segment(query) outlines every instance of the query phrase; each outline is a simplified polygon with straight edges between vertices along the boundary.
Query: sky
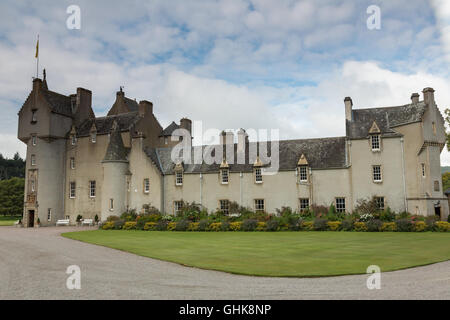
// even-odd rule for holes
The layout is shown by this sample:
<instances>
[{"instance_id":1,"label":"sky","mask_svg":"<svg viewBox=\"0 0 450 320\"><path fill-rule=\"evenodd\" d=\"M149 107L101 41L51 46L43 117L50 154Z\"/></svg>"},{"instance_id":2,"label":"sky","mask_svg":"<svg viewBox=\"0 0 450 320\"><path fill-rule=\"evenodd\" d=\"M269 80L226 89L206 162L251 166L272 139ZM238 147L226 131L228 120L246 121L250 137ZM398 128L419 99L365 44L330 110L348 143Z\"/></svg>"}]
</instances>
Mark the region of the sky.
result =
<instances>
[{"instance_id":1,"label":"sky","mask_svg":"<svg viewBox=\"0 0 450 320\"><path fill-rule=\"evenodd\" d=\"M203 128L232 129L279 129L281 139L345 136L344 97L351 96L355 109L408 104L413 91L420 93L426 87L434 87L437 104L442 113L450 104L450 0L361 0L357 1L327 0L239 0L89 1L24 1L2 0L0 5L0 153L10 157L17 151L24 157L25 145L17 139L17 114L32 88L32 77L36 75L35 49L37 33L40 37L40 72L46 67L49 90L72 95L79 86L93 91L93 108L97 116L105 115L114 102L116 91L123 85L126 97L153 101L155 114L163 127L184 117L203 121ZM70 15L66 11L71 4L80 7L81 29L68 29L66 22ZM368 29L367 22L373 13L366 10L371 4L380 7L380 29ZM450 165L450 153L445 150L441 156L442 165Z\"/></svg>"}]
</instances>

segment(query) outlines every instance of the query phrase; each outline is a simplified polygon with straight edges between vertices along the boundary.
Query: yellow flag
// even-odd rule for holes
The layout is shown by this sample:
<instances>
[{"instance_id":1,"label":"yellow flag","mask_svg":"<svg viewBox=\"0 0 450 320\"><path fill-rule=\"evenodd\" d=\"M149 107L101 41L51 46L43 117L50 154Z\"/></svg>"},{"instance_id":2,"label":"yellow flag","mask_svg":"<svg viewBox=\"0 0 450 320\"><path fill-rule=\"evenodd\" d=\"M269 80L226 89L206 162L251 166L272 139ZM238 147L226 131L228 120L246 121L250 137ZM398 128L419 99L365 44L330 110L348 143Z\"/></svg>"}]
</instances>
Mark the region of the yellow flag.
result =
<instances>
[{"instance_id":1,"label":"yellow flag","mask_svg":"<svg viewBox=\"0 0 450 320\"><path fill-rule=\"evenodd\" d=\"M39 52L39 38L37 41L36 47L36 51L35 58L38 58Z\"/></svg>"}]
</instances>

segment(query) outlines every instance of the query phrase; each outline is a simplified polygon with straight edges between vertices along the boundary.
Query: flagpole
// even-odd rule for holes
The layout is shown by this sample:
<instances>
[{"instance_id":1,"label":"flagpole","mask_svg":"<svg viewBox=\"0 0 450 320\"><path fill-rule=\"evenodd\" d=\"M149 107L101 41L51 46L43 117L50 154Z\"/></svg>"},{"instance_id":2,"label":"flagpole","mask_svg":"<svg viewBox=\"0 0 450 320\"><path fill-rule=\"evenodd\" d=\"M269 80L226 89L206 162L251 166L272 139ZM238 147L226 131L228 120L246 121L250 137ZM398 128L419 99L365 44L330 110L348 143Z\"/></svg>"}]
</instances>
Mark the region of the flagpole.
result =
<instances>
[{"instance_id":1,"label":"flagpole","mask_svg":"<svg viewBox=\"0 0 450 320\"><path fill-rule=\"evenodd\" d=\"M37 46L37 69L36 78L40 77L38 75L39 71L38 73L39 65L39 35L38 33Z\"/></svg>"}]
</instances>

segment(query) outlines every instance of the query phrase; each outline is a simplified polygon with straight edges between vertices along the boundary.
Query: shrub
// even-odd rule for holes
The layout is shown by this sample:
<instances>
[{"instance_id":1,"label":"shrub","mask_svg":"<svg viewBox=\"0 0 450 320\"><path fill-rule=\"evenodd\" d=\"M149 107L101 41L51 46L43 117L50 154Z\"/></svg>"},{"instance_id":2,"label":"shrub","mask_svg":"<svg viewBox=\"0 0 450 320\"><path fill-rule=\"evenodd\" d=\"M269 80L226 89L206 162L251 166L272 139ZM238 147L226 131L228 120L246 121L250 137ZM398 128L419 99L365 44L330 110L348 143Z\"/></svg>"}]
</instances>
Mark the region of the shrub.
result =
<instances>
[{"instance_id":1,"label":"shrub","mask_svg":"<svg viewBox=\"0 0 450 320\"><path fill-rule=\"evenodd\" d=\"M325 206L321 205L311 205L309 210L312 214L311 213L311 218L313 218L320 215L320 216L324 216L327 215L329 208ZM307 216L302 214L301 213L302 217L307 218ZM305 210L304 213L307 213Z\"/></svg>"},{"instance_id":2,"label":"shrub","mask_svg":"<svg viewBox=\"0 0 450 320\"><path fill-rule=\"evenodd\" d=\"M161 219L162 220L169 222L174 220L176 218L172 215L163 215Z\"/></svg>"},{"instance_id":3,"label":"shrub","mask_svg":"<svg viewBox=\"0 0 450 320\"><path fill-rule=\"evenodd\" d=\"M425 222L427 225L427 231L434 231L435 229L435 222L439 221L437 217L435 216L426 216L425 218Z\"/></svg>"},{"instance_id":4,"label":"shrub","mask_svg":"<svg viewBox=\"0 0 450 320\"><path fill-rule=\"evenodd\" d=\"M104 230L110 230L114 229L114 222L110 221L108 222L107 222L104 224L103 224L101 228Z\"/></svg>"},{"instance_id":5,"label":"shrub","mask_svg":"<svg viewBox=\"0 0 450 320\"><path fill-rule=\"evenodd\" d=\"M145 222L144 229L145 230L156 230L156 224L158 223L154 222L147 222L146 224Z\"/></svg>"},{"instance_id":6,"label":"shrub","mask_svg":"<svg viewBox=\"0 0 450 320\"><path fill-rule=\"evenodd\" d=\"M166 231L168 226L168 222L164 220L160 220L162 221L157 222L155 228L158 231Z\"/></svg>"},{"instance_id":7,"label":"shrub","mask_svg":"<svg viewBox=\"0 0 450 320\"><path fill-rule=\"evenodd\" d=\"M354 211L361 215L369 214L373 216L379 214L379 211L376 198L372 197L371 199L358 199Z\"/></svg>"},{"instance_id":8,"label":"shrub","mask_svg":"<svg viewBox=\"0 0 450 320\"><path fill-rule=\"evenodd\" d=\"M314 230L319 231L326 231L328 227L327 222L329 222L325 219L315 219L313 224Z\"/></svg>"},{"instance_id":9,"label":"shrub","mask_svg":"<svg viewBox=\"0 0 450 320\"><path fill-rule=\"evenodd\" d=\"M342 222L338 221L328 221L327 223L328 227L331 231L335 231L339 230L342 224Z\"/></svg>"},{"instance_id":10,"label":"shrub","mask_svg":"<svg viewBox=\"0 0 450 320\"><path fill-rule=\"evenodd\" d=\"M122 220L129 221L136 221L137 217L137 214L135 209L131 209L133 210L129 210L123 213L122 214L120 217Z\"/></svg>"},{"instance_id":11,"label":"shrub","mask_svg":"<svg viewBox=\"0 0 450 320\"><path fill-rule=\"evenodd\" d=\"M412 220L406 219L400 219L396 221L397 229L397 231L402 232L411 232L413 229L413 225L411 221Z\"/></svg>"},{"instance_id":12,"label":"shrub","mask_svg":"<svg viewBox=\"0 0 450 320\"><path fill-rule=\"evenodd\" d=\"M419 221L415 223L414 222L413 229L416 232L422 232L426 230L427 228L427 224L423 221Z\"/></svg>"},{"instance_id":13,"label":"shrub","mask_svg":"<svg viewBox=\"0 0 450 320\"><path fill-rule=\"evenodd\" d=\"M145 215L160 215L161 217L161 213L156 207L152 206L149 202L149 204L144 204L142 207L143 211Z\"/></svg>"},{"instance_id":14,"label":"shrub","mask_svg":"<svg viewBox=\"0 0 450 320\"><path fill-rule=\"evenodd\" d=\"M207 229L209 225L209 221L205 219L201 220L200 220L198 228L198 231L207 231Z\"/></svg>"},{"instance_id":15,"label":"shrub","mask_svg":"<svg viewBox=\"0 0 450 320\"><path fill-rule=\"evenodd\" d=\"M253 219L247 219L243 221L241 228L244 231L254 231L256 228L257 224L257 220Z\"/></svg>"},{"instance_id":16,"label":"shrub","mask_svg":"<svg viewBox=\"0 0 450 320\"><path fill-rule=\"evenodd\" d=\"M129 222L125 222L122 228L125 230L135 230L136 228L136 222L128 221Z\"/></svg>"},{"instance_id":17,"label":"shrub","mask_svg":"<svg viewBox=\"0 0 450 320\"><path fill-rule=\"evenodd\" d=\"M114 229L117 230L121 230L123 227L125 223L125 221L120 219L118 220L117 220L113 222L114 226Z\"/></svg>"},{"instance_id":18,"label":"shrub","mask_svg":"<svg viewBox=\"0 0 450 320\"><path fill-rule=\"evenodd\" d=\"M279 227L279 222L276 220L269 220L266 224L266 231L277 231Z\"/></svg>"},{"instance_id":19,"label":"shrub","mask_svg":"<svg viewBox=\"0 0 450 320\"><path fill-rule=\"evenodd\" d=\"M221 231L229 231L230 227L230 222L226 221L225 221L221 223Z\"/></svg>"},{"instance_id":20,"label":"shrub","mask_svg":"<svg viewBox=\"0 0 450 320\"><path fill-rule=\"evenodd\" d=\"M375 218L374 217L373 215L369 213L364 213L366 214L362 214L359 219L362 222L366 222L371 220Z\"/></svg>"},{"instance_id":21,"label":"shrub","mask_svg":"<svg viewBox=\"0 0 450 320\"><path fill-rule=\"evenodd\" d=\"M136 220L136 228L139 230L143 230L146 223L149 222L158 222L153 220L155 219L152 219L151 215L145 215L143 216L138 216Z\"/></svg>"},{"instance_id":22,"label":"shrub","mask_svg":"<svg viewBox=\"0 0 450 320\"><path fill-rule=\"evenodd\" d=\"M220 222L215 222L210 224L208 229L211 231L221 231L221 227L222 223Z\"/></svg>"},{"instance_id":23,"label":"shrub","mask_svg":"<svg viewBox=\"0 0 450 320\"><path fill-rule=\"evenodd\" d=\"M106 221L109 222L111 222L116 221L120 219L118 216L112 215L113 216L109 216Z\"/></svg>"},{"instance_id":24,"label":"shrub","mask_svg":"<svg viewBox=\"0 0 450 320\"><path fill-rule=\"evenodd\" d=\"M191 222L190 224L189 222L188 231L198 231L199 223L197 222Z\"/></svg>"},{"instance_id":25,"label":"shrub","mask_svg":"<svg viewBox=\"0 0 450 320\"><path fill-rule=\"evenodd\" d=\"M229 229L232 231L239 231L241 230L242 222L231 222L230 225Z\"/></svg>"},{"instance_id":26,"label":"shrub","mask_svg":"<svg viewBox=\"0 0 450 320\"><path fill-rule=\"evenodd\" d=\"M397 215L397 219L405 219L410 218L411 214L407 212L403 211L405 212L402 212Z\"/></svg>"},{"instance_id":27,"label":"shrub","mask_svg":"<svg viewBox=\"0 0 450 320\"><path fill-rule=\"evenodd\" d=\"M354 225L354 230L358 232L368 231L366 230L368 230L366 224L363 222L355 222Z\"/></svg>"},{"instance_id":28,"label":"shrub","mask_svg":"<svg viewBox=\"0 0 450 320\"><path fill-rule=\"evenodd\" d=\"M447 218L447 222L449 222L450 224L450 213Z\"/></svg>"},{"instance_id":29,"label":"shrub","mask_svg":"<svg viewBox=\"0 0 450 320\"><path fill-rule=\"evenodd\" d=\"M301 226L301 230L310 231L312 231L314 228L314 222L312 221L304 221L306 222L302 222Z\"/></svg>"},{"instance_id":30,"label":"shrub","mask_svg":"<svg viewBox=\"0 0 450 320\"><path fill-rule=\"evenodd\" d=\"M176 221L174 230L179 231L187 231L190 223L190 221L186 220L181 220L177 222ZM172 223L169 223L169 226L172 225L170 224L175 222L170 222Z\"/></svg>"},{"instance_id":31,"label":"shrub","mask_svg":"<svg viewBox=\"0 0 450 320\"><path fill-rule=\"evenodd\" d=\"M370 232L376 232L380 231L383 225L383 223L381 220L377 219L372 219L374 220L368 220L370 221L366 222L367 230Z\"/></svg>"},{"instance_id":32,"label":"shrub","mask_svg":"<svg viewBox=\"0 0 450 320\"><path fill-rule=\"evenodd\" d=\"M446 232L450 231L450 223L443 221L439 221L435 222L435 230L441 232Z\"/></svg>"},{"instance_id":33,"label":"shrub","mask_svg":"<svg viewBox=\"0 0 450 320\"><path fill-rule=\"evenodd\" d=\"M387 222L383 223L383 224L381 228L381 231L388 232L392 232L397 230L396 223L394 222Z\"/></svg>"},{"instance_id":34,"label":"shrub","mask_svg":"<svg viewBox=\"0 0 450 320\"><path fill-rule=\"evenodd\" d=\"M265 231L267 226L267 223L265 222L258 222L256 227L256 231Z\"/></svg>"},{"instance_id":35,"label":"shrub","mask_svg":"<svg viewBox=\"0 0 450 320\"><path fill-rule=\"evenodd\" d=\"M354 224L353 220L349 219L346 219L342 221L341 228L344 231L352 231L353 229L353 222Z\"/></svg>"},{"instance_id":36,"label":"shrub","mask_svg":"<svg viewBox=\"0 0 450 320\"><path fill-rule=\"evenodd\" d=\"M388 207L383 211L382 211L380 215L380 219L385 222L393 222L395 219L395 212L391 211L392 210Z\"/></svg>"}]
</instances>

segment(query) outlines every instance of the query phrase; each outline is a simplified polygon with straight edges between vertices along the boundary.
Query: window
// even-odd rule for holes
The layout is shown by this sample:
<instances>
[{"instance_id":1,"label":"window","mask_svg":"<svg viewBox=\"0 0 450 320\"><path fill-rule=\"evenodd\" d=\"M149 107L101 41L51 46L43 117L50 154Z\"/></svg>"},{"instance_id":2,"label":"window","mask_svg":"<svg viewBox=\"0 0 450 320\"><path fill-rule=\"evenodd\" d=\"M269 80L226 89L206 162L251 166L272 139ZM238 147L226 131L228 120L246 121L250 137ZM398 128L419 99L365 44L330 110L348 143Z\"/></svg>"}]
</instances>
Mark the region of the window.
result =
<instances>
[{"instance_id":1,"label":"window","mask_svg":"<svg viewBox=\"0 0 450 320\"><path fill-rule=\"evenodd\" d=\"M435 122L432 122L432 126L433 134L436 135L437 133L436 126Z\"/></svg>"},{"instance_id":2,"label":"window","mask_svg":"<svg viewBox=\"0 0 450 320\"><path fill-rule=\"evenodd\" d=\"M425 164L423 163L421 164L422 172L422 177L425 177Z\"/></svg>"},{"instance_id":3,"label":"window","mask_svg":"<svg viewBox=\"0 0 450 320\"><path fill-rule=\"evenodd\" d=\"M38 110L32 110L32 114L31 123L35 123L37 122L37 118L36 111Z\"/></svg>"},{"instance_id":4,"label":"window","mask_svg":"<svg viewBox=\"0 0 450 320\"><path fill-rule=\"evenodd\" d=\"M114 209L114 199L110 199L110 211L113 211Z\"/></svg>"},{"instance_id":5,"label":"window","mask_svg":"<svg viewBox=\"0 0 450 320\"><path fill-rule=\"evenodd\" d=\"M91 133L91 141L92 143L96 143L96 135L97 137L96 133Z\"/></svg>"},{"instance_id":6,"label":"window","mask_svg":"<svg viewBox=\"0 0 450 320\"><path fill-rule=\"evenodd\" d=\"M144 181L144 193L149 193L150 189L150 185L149 178L145 178Z\"/></svg>"},{"instance_id":7,"label":"window","mask_svg":"<svg viewBox=\"0 0 450 320\"><path fill-rule=\"evenodd\" d=\"M51 214L52 216L51 208L48 208L47 221L51 221Z\"/></svg>"},{"instance_id":8,"label":"window","mask_svg":"<svg viewBox=\"0 0 450 320\"><path fill-rule=\"evenodd\" d=\"M440 191L440 187L439 182L437 179L435 182L434 180L434 191Z\"/></svg>"},{"instance_id":9,"label":"window","mask_svg":"<svg viewBox=\"0 0 450 320\"><path fill-rule=\"evenodd\" d=\"M32 135L32 145L35 146L36 146L37 142L37 138L36 135Z\"/></svg>"},{"instance_id":10,"label":"window","mask_svg":"<svg viewBox=\"0 0 450 320\"><path fill-rule=\"evenodd\" d=\"M70 182L70 184L69 197L73 199L74 198L76 197L76 182Z\"/></svg>"},{"instance_id":11,"label":"window","mask_svg":"<svg viewBox=\"0 0 450 320\"><path fill-rule=\"evenodd\" d=\"M128 178L126 182L127 184L127 192L130 192L131 184L129 179Z\"/></svg>"},{"instance_id":12,"label":"window","mask_svg":"<svg viewBox=\"0 0 450 320\"><path fill-rule=\"evenodd\" d=\"M373 166L373 181L376 182L381 182L382 180L381 167L380 165L377 165Z\"/></svg>"},{"instance_id":13,"label":"window","mask_svg":"<svg viewBox=\"0 0 450 320\"><path fill-rule=\"evenodd\" d=\"M229 178L229 170L227 169L221 169L221 183L224 184L228 184Z\"/></svg>"},{"instance_id":14,"label":"window","mask_svg":"<svg viewBox=\"0 0 450 320\"><path fill-rule=\"evenodd\" d=\"M174 201L174 213L177 214L180 212L183 206L183 201Z\"/></svg>"},{"instance_id":15,"label":"window","mask_svg":"<svg viewBox=\"0 0 450 320\"><path fill-rule=\"evenodd\" d=\"M96 196L96 181L89 181L89 195L92 199L93 198Z\"/></svg>"},{"instance_id":16,"label":"window","mask_svg":"<svg viewBox=\"0 0 450 320\"><path fill-rule=\"evenodd\" d=\"M176 174L176 185L180 186L181 185L183 184L183 172L181 171L177 171Z\"/></svg>"},{"instance_id":17,"label":"window","mask_svg":"<svg viewBox=\"0 0 450 320\"><path fill-rule=\"evenodd\" d=\"M300 198L300 211L302 212L308 209L309 209L309 198Z\"/></svg>"},{"instance_id":18,"label":"window","mask_svg":"<svg viewBox=\"0 0 450 320\"><path fill-rule=\"evenodd\" d=\"M255 211L264 211L265 209L265 204L264 199L256 199L254 200L255 202Z\"/></svg>"},{"instance_id":19,"label":"window","mask_svg":"<svg viewBox=\"0 0 450 320\"><path fill-rule=\"evenodd\" d=\"M31 186L31 192L35 192L35 180L31 180L31 184L30 182Z\"/></svg>"},{"instance_id":20,"label":"window","mask_svg":"<svg viewBox=\"0 0 450 320\"><path fill-rule=\"evenodd\" d=\"M167 145L168 143L168 137L164 137L164 144Z\"/></svg>"},{"instance_id":21,"label":"window","mask_svg":"<svg viewBox=\"0 0 450 320\"><path fill-rule=\"evenodd\" d=\"M379 151L380 149L380 136L378 135L372 135L371 137L371 141L372 151Z\"/></svg>"},{"instance_id":22,"label":"window","mask_svg":"<svg viewBox=\"0 0 450 320\"><path fill-rule=\"evenodd\" d=\"M335 199L336 203L336 208L337 212L345 212L346 210L345 202L345 198L337 198Z\"/></svg>"},{"instance_id":23,"label":"window","mask_svg":"<svg viewBox=\"0 0 450 320\"><path fill-rule=\"evenodd\" d=\"M299 178L301 182L307 182L308 180L307 170L307 166L299 166L298 169Z\"/></svg>"},{"instance_id":24,"label":"window","mask_svg":"<svg viewBox=\"0 0 450 320\"><path fill-rule=\"evenodd\" d=\"M229 213L229 200L222 200L218 201L220 202L220 211L224 212L223 213L228 215Z\"/></svg>"},{"instance_id":25,"label":"window","mask_svg":"<svg viewBox=\"0 0 450 320\"><path fill-rule=\"evenodd\" d=\"M384 211L385 207L384 197L376 197L376 203L377 209L382 211L383 209Z\"/></svg>"},{"instance_id":26,"label":"window","mask_svg":"<svg viewBox=\"0 0 450 320\"><path fill-rule=\"evenodd\" d=\"M72 157L70 159L70 167L71 169L75 169L75 159L76 158Z\"/></svg>"},{"instance_id":27,"label":"window","mask_svg":"<svg viewBox=\"0 0 450 320\"><path fill-rule=\"evenodd\" d=\"M71 143L72 145L76 145L77 139L76 140L76 135L71 135Z\"/></svg>"},{"instance_id":28,"label":"window","mask_svg":"<svg viewBox=\"0 0 450 320\"><path fill-rule=\"evenodd\" d=\"M33 155L31 155L31 164L32 166L36 165L36 157L33 153Z\"/></svg>"},{"instance_id":29,"label":"window","mask_svg":"<svg viewBox=\"0 0 450 320\"><path fill-rule=\"evenodd\" d=\"M262 175L262 171L261 168L256 168L255 171L255 183L262 183L263 181Z\"/></svg>"}]
</instances>

